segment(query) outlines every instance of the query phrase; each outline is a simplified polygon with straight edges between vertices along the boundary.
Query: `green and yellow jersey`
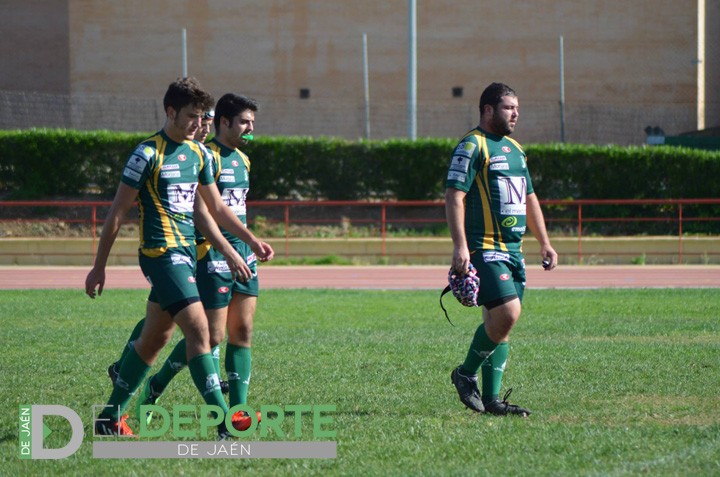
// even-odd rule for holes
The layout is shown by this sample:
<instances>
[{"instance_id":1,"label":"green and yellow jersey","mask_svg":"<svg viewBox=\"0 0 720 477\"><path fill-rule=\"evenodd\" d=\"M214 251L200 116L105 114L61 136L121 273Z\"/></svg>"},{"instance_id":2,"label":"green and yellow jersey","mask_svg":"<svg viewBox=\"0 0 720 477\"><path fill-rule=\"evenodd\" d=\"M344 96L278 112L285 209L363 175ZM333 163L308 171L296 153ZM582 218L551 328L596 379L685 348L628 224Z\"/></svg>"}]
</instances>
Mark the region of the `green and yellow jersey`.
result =
<instances>
[{"instance_id":1,"label":"green and yellow jersey","mask_svg":"<svg viewBox=\"0 0 720 477\"><path fill-rule=\"evenodd\" d=\"M457 189L467 193L465 200L465 232L469 250L474 251L521 252L522 238L526 230L526 198L533 190L526 161L526 154L518 143L506 136L497 136L477 128L466 134L454 150L446 181L446 187Z\"/></svg>"},{"instance_id":2,"label":"green and yellow jersey","mask_svg":"<svg viewBox=\"0 0 720 477\"><path fill-rule=\"evenodd\" d=\"M138 196L140 216L140 247L143 254L150 257L160 256L168 249L195 245L195 230L193 218L193 207L198 183L205 185L213 183L212 166L206 159L202 145L192 141L176 142L170 139L164 132L160 131L140 144L130 156L125 166L121 180L129 186L139 190Z\"/></svg>"},{"instance_id":3,"label":"green and yellow jersey","mask_svg":"<svg viewBox=\"0 0 720 477\"><path fill-rule=\"evenodd\" d=\"M243 224L247 224L247 213L246 200L250 185L249 181L250 161L247 155L236 148L229 148L223 145L214 138L205 145L213 162L214 177L223 201L233 212ZM232 245L242 241L221 227L224 236Z\"/></svg>"}]
</instances>

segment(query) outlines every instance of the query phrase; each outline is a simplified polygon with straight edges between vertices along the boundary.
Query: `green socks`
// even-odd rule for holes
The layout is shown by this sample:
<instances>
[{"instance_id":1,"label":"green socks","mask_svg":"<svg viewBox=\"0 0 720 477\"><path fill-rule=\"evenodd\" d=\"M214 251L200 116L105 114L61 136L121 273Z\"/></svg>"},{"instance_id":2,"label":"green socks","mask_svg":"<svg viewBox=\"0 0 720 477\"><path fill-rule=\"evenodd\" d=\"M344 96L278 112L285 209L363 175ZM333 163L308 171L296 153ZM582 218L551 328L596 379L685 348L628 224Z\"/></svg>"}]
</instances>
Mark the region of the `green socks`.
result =
<instances>
[{"instance_id":1,"label":"green socks","mask_svg":"<svg viewBox=\"0 0 720 477\"><path fill-rule=\"evenodd\" d=\"M216 372L219 378L221 376L220 365L220 346L218 345L211 349L211 353Z\"/></svg>"},{"instance_id":2,"label":"green socks","mask_svg":"<svg viewBox=\"0 0 720 477\"><path fill-rule=\"evenodd\" d=\"M105 410L101 412L101 416L111 418L117 421L140 385L148 374L150 367L142 360L133 347L130 347L119 369L119 375L108 402L108 406Z\"/></svg>"},{"instance_id":3,"label":"green socks","mask_svg":"<svg viewBox=\"0 0 720 477\"><path fill-rule=\"evenodd\" d=\"M218 406L223 410L224 414L228 414L228 407L224 400L220 389L219 378L215 370L211 353L207 353L194 356L188 363L188 367L195 384L207 404Z\"/></svg>"},{"instance_id":4,"label":"green socks","mask_svg":"<svg viewBox=\"0 0 720 477\"><path fill-rule=\"evenodd\" d=\"M186 340L182 339L175 346L160 370L152 378L152 383L155 390L162 392L174 377L187 366Z\"/></svg>"},{"instance_id":5,"label":"green socks","mask_svg":"<svg viewBox=\"0 0 720 477\"><path fill-rule=\"evenodd\" d=\"M136 324L128 340L126 345L123 349L121 356L117 362L115 363L118 368L122 365L122 363L130 349L132 348L132 344L140 337L144 324L146 318L143 318Z\"/></svg>"},{"instance_id":6,"label":"green socks","mask_svg":"<svg viewBox=\"0 0 720 477\"><path fill-rule=\"evenodd\" d=\"M499 397L502 380L509 352L509 346L508 342L503 342L498 344L495 350L481 366L482 380L482 393L483 402L491 401Z\"/></svg>"},{"instance_id":7,"label":"green socks","mask_svg":"<svg viewBox=\"0 0 720 477\"><path fill-rule=\"evenodd\" d=\"M152 378L152 382L154 389L160 392L164 391L167 386L173 378L187 366L186 343L185 339L181 339L177 344L170 354L160 370ZM220 377L220 365L219 360L220 350L219 345L211 349L211 356L216 374Z\"/></svg>"},{"instance_id":8,"label":"green socks","mask_svg":"<svg viewBox=\"0 0 720 477\"><path fill-rule=\"evenodd\" d=\"M484 324L477 329L461 370L462 374L469 375L476 375L481 368L482 378L482 395L483 401L493 400L499 396L503 375L509 352L509 347L508 342L503 342L499 344L495 343L486 335Z\"/></svg>"},{"instance_id":9,"label":"green socks","mask_svg":"<svg viewBox=\"0 0 720 477\"><path fill-rule=\"evenodd\" d=\"M225 365L228 377L228 381L230 398L230 405L233 406L239 404L247 404L247 400L251 370L251 348L232 345L228 343L226 349Z\"/></svg>"},{"instance_id":10,"label":"green socks","mask_svg":"<svg viewBox=\"0 0 720 477\"><path fill-rule=\"evenodd\" d=\"M491 355L497 346L487 335L485 330L484 323L477 328L465 360L462 366L462 374L469 375L476 375L482 364L487 357Z\"/></svg>"}]
</instances>

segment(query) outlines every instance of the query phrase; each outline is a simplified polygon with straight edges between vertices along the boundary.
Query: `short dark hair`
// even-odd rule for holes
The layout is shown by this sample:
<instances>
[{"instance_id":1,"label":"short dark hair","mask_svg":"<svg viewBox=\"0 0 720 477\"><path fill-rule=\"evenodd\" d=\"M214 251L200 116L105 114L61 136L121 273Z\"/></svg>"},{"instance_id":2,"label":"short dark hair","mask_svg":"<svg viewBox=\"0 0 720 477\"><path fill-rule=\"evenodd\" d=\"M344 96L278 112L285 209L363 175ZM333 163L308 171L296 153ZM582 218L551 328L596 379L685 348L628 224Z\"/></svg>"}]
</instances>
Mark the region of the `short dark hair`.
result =
<instances>
[{"instance_id":1,"label":"short dark hair","mask_svg":"<svg viewBox=\"0 0 720 477\"><path fill-rule=\"evenodd\" d=\"M198 81L191 76L186 78L179 78L169 85L163 100L163 105L165 110L171 106L176 112L188 105L199 108L205 111L212 109L214 102L214 98L210 94L203 90Z\"/></svg>"},{"instance_id":2,"label":"short dark hair","mask_svg":"<svg viewBox=\"0 0 720 477\"><path fill-rule=\"evenodd\" d=\"M490 105L495 109L504 96L510 96L517 97L516 92L506 84L494 82L485 88L485 89L481 95L479 104L480 114L482 115L485 105Z\"/></svg>"},{"instance_id":3,"label":"short dark hair","mask_svg":"<svg viewBox=\"0 0 720 477\"><path fill-rule=\"evenodd\" d=\"M218 100L215 110L214 126L216 131L218 132L222 116L232 121L232 119L246 110L250 110L254 112L258 112L258 104L256 100L245 96L232 93L227 93Z\"/></svg>"}]
</instances>

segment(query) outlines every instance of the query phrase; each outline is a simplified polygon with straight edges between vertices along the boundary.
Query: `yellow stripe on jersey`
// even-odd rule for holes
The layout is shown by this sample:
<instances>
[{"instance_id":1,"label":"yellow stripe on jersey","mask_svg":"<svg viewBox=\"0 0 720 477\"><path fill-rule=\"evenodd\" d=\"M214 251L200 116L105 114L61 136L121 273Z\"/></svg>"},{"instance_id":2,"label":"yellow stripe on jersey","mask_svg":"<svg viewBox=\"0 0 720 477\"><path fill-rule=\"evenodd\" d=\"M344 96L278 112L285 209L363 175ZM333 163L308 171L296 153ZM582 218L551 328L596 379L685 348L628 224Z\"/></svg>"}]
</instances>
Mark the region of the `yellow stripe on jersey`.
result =
<instances>
[{"instance_id":1,"label":"yellow stripe on jersey","mask_svg":"<svg viewBox=\"0 0 720 477\"><path fill-rule=\"evenodd\" d=\"M210 249L212 245L209 240L205 240L205 241L201 243L196 245L197 262L201 260L206 256Z\"/></svg>"},{"instance_id":2,"label":"yellow stripe on jersey","mask_svg":"<svg viewBox=\"0 0 720 477\"><path fill-rule=\"evenodd\" d=\"M153 249L143 248L142 253L147 256L152 257L156 257L162 255L167 248L177 248L178 244L173 233L172 222L162 206L159 194L159 177L165 157L165 151L167 144L161 137L157 142L157 153L158 157L156 167L152 177L148 179L148 191L150 195L161 222L164 235L167 246Z\"/></svg>"},{"instance_id":3,"label":"yellow stripe on jersey","mask_svg":"<svg viewBox=\"0 0 720 477\"><path fill-rule=\"evenodd\" d=\"M248 156L238 149L236 149L236 150L242 158L246 168L249 173L250 171L250 167L251 163Z\"/></svg>"},{"instance_id":4,"label":"yellow stripe on jersey","mask_svg":"<svg viewBox=\"0 0 720 477\"><path fill-rule=\"evenodd\" d=\"M215 161L216 166L215 177L216 182L218 181L221 174L222 167L222 163L221 148L217 143L212 142L207 146L213 154ZM233 150L241 157L246 168L249 173L250 170L251 162L248 156L237 148Z\"/></svg>"},{"instance_id":5,"label":"yellow stripe on jersey","mask_svg":"<svg viewBox=\"0 0 720 477\"><path fill-rule=\"evenodd\" d=\"M508 136L504 136L505 139L509 141L513 144L524 154L525 154L523 149L519 143L513 139Z\"/></svg>"},{"instance_id":6,"label":"yellow stripe on jersey","mask_svg":"<svg viewBox=\"0 0 720 477\"><path fill-rule=\"evenodd\" d=\"M212 154L214 160L215 166L214 177L216 183L218 181L221 174L221 167L222 167L220 155L220 148L216 143L212 142L208 144L207 143L206 148L208 148Z\"/></svg>"},{"instance_id":7,"label":"yellow stripe on jersey","mask_svg":"<svg viewBox=\"0 0 720 477\"><path fill-rule=\"evenodd\" d=\"M198 144L193 141L185 141L190 147L196 153L200 159L200 162L198 166L198 171L202 170L204 166L205 156L201 148ZM176 233L180 240L181 245L187 247L195 244L194 236L192 241L190 243L187 239L180 231L177 223L173 221L172 223ZM199 177L197 180L199 186ZM196 191L197 194L197 188Z\"/></svg>"},{"instance_id":8,"label":"yellow stripe on jersey","mask_svg":"<svg viewBox=\"0 0 720 477\"><path fill-rule=\"evenodd\" d=\"M484 156L482 172L476 176L476 182L479 190L483 210L484 232L482 249L493 250L498 245L502 251L507 251L507 247L500 239L500 228L492 212L488 173L490 161L486 137L483 133L475 134L478 144Z\"/></svg>"},{"instance_id":9,"label":"yellow stripe on jersey","mask_svg":"<svg viewBox=\"0 0 720 477\"><path fill-rule=\"evenodd\" d=\"M494 234L489 233L493 230L492 217L492 213L490 205L491 200L488 186L488 174L489 160L487 148L487 143L484 134L475 135L480 149L483 154L483 164L480 172L476 177L476 183L479 190L483 212L484 227L485 233L483 239L483 249L492 249L494 245Z\"/></svg>"},{"instance_id":10,"label":"yellow stripe on jersey","mask_svg":"<svg viewBox=\"0 0 720 477\"><path fill-rule=\"evenodd\" d=\"M158 248L143 248L141 249L141 253L146 256L151 258L155 258L159 257L165 253L168 249L168 247L160 247Z\"/></svg>"},{"instance_id":11,"label":"yellow stripe on jersey","mask_svg":"<svg viewBox=\"0 0 720 477\"><path fill-rule=\"evenodd\" d=\"M200 158L200 163L198 168L198 172L204 168L205 155L200 147L197 142L191 141L185 141L197 154Z\"/></svg>"}]
</instances>

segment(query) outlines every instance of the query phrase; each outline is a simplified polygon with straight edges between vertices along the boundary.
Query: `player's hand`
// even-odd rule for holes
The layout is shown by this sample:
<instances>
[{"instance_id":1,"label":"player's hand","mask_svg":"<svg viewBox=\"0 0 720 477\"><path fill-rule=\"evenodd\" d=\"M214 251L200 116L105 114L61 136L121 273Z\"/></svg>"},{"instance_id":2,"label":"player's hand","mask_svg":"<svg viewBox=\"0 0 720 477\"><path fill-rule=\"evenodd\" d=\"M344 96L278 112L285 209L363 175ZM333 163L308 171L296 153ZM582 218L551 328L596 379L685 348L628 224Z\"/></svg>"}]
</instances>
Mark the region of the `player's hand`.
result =
<instances>
[{"instance_id":1,"label":"player's hand","mask_svg":"<svg viewBox=\"0 0 720 477\"><path fill-rule=\"evenodd\" d=\"M454 247L452 263L452 267L456 273L463 275L467 275L469 270L470 260L470 254L468 248L459 249Z\"/></svg>"},{"instance_id":2,"label":"player's hand","mask_svg":"<svg viewBox=\"0 0 720 477\"><path fill-rule=\"evenodd\" d=\"M272 260L274 256L274 251L271 246L267 242L259 241L254 245L250 247L256 255L257 258L262 262L266 262Z\"/></svg>"},{"instance_id":3,"label":"player's hand","mask_svg":"<svg viewBox=\"0 0 720 477\"><path fill-rule=\"evenodd\" d=\"M556 268L558 261L558 255L554 249L550 245L546 245L541 247L542 265L545 271L550 271Z\"/></svg>"},{"instance_id":4,"label":"player's hand","mask_svg":"<svg viewBox=\"0 0 720 477\"><path fill-rule=\"evenodd\" d=\"M88 296L93 299L97 296L101 296L104 287L105 279L105 270L93 268L88 274L85 281L85 291ZM97 292L95 291L97 286Z\"/></svg>"},{"instance_id":5,"label":"player's hand","mask_svg":"<svg viewBox=\"0 0 720 477\"><path fill-rule=\"evenodd\" d=\"M239 253L232 248L225 254L225 258L232 275L242 282L246 282L252 278L252 271Z\"/></svg>"}]
</instances>

